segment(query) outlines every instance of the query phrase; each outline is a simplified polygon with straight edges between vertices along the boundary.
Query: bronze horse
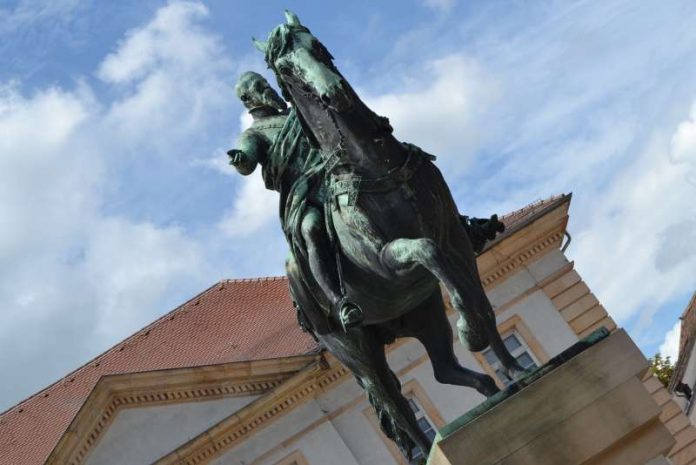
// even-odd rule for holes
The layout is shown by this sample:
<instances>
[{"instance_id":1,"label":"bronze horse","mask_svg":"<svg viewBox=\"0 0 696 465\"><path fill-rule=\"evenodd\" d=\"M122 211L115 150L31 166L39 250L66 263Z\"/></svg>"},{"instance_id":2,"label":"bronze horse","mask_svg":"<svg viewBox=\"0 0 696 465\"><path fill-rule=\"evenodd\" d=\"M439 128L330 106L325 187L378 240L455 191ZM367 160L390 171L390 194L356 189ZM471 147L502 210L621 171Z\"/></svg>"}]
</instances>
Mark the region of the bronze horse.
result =
<instances>
[{"instance_id":1,"label":"bronze horse","mask_svg":"<svg viewBox=\"0 0 696 465\"><path fill-rule=\"evenodd\" d=\"M377 413L383 431L409 456L415 444L427 455L432 443L420 430L408 403L401 393L399 380L387 365L384 346L399 337L415 337L423 344L431 361L438 382L472 387L487 397L499 391L491 377L462 367L453 352L453 338L439 284L444 285L460 318L457 324L461 341L472 351L480 351L490 346L511 378L519 376L522 370L505 346L497 330L495 316L480 281L472 245L445 180L429 155L412 145L403 144L394 138L388 120L377 115L364 104L334 65L331 54L292 13L286 11L286 23L274 28L266 42L255 41L276 77L286 100L292 101L309 141L323 153L328 191L325 213L329 230L335 240L342 284L347 295L365 311L365 322L346 331L323 329L317 322L326 312L319 309L325 299L318 298L294 261L288 265L291 292L301 312L322 344L352 371Z\"/></svg>"}]
</instances>

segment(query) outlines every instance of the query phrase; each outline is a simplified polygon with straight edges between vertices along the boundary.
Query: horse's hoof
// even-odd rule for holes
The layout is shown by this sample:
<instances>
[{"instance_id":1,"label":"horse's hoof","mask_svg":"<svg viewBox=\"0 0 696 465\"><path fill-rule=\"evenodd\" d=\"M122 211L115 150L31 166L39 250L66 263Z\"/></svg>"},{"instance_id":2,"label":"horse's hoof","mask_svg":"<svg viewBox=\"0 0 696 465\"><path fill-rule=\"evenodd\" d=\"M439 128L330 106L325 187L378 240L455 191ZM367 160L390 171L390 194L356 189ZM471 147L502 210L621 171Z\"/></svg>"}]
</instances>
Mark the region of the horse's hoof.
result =
<instances>
[{"instance_id":1,"label":"horse's hoof","mask_svg":"<svg viewBox=\"0 0 696 465\"><path fill-rule=\"evenodd\" d=\"M488 398L500 392L500 390L493 379L493 378L487 375L484 375L481 380L480 385L477 389L477 391Z\"/></svg>"},{"instance_id":2,"label":"horse's hoof","mask_svg":"<svg viewBox=\"0 0 696 465\"><path fill-rule=\"evenodd\" d=\"M515 366L509 367L505 369L505 374L508 378L514 382L518 381L530 373L519 365Z\"/></svg>"},{"instance_id":3,"label":"horse's hoof","mask_svg":"<svg viewBox=\"0 0 696 465\"><path fill-rule=\"evenodd\" d=\"M339 319L345 333L351 328L360 325L364 319L364 314L361 308L357 305L346 300L342 302L339 311Z\"/></svg>"}]
</instances>

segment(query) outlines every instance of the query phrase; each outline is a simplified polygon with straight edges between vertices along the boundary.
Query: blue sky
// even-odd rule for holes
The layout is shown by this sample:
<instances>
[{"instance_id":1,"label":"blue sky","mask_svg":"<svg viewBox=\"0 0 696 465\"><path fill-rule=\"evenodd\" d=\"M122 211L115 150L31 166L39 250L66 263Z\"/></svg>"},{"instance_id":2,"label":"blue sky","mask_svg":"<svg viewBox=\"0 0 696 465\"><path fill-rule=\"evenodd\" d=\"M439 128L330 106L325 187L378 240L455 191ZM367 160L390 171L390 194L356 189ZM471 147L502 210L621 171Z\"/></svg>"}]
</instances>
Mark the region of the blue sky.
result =
<instances>
[{"instance_id":1,"label":"blue sky","mask_svg":"<svg viewBox=\"0 0 696 465\"><path fill-rule=\"evenodd\" d=\"M282 20L282 8L291 7L332 52L340 69L374 109L390 118L398 136L436 154L463 213L478 215L503 213L557 193L572 191L570 258L606 308L649 355L659 350L673 352L678 335L673 326L696 286L696 203L696 4L692 1L482 1L434 0L323 2L314 1L250 2L32 0L0 3L0 226L0 369L15 381L0 386L0 411L45 386L219 279L281 274L286 248L276 219L277 197L265 190L257 174L244 179L227 166L225 156L246 121L232 90L237 76L248 68L266 73L262 57L251 45L250 36L262 38Z\"/></svg>"}]
</instances>

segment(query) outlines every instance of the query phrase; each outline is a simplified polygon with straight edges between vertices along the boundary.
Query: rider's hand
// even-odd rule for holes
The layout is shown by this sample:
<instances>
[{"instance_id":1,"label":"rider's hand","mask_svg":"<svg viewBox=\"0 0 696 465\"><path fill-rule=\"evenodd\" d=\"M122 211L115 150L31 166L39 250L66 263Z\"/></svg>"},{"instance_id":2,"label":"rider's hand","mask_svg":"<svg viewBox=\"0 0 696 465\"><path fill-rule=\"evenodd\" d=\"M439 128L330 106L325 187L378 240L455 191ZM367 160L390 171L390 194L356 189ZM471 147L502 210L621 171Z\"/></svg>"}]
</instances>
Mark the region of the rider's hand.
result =
<instances>
[{"instance_id":1,"label":"rider's hand","mask_svg":"<svg viewBox=\"0 0 696 465\"><path fill-rule=\"evenodd\" d=\"M236 149L230 149L227 153L230 159L229 164L236 166L243 164L246 158L246 154L242 150Z\"/></svg>"}]
</instances>

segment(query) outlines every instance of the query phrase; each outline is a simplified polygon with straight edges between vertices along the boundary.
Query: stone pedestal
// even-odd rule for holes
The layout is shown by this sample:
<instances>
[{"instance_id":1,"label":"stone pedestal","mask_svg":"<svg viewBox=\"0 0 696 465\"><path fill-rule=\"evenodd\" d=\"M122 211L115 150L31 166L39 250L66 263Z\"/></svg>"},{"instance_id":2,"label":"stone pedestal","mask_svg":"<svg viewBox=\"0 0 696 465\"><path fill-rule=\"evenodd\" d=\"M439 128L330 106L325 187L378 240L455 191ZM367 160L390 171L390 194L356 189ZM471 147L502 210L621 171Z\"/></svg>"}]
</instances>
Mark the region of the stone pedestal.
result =
<instances>
[{"instance_id":1,"label":"stone pedestal","mask_svg":"<svg viewBox=\"0 0 696 465\"><path fill-rule=\"evenodd\" d=\"M466 415L446 426L439 434L428 461L429 465L638 465L665 463L663 457L674 443L674 439L659 419L660 410L641 382L641 377L648 368L648 362L625 332L620 330L579 353L517 392L487 409Z\"/></svg>"}]
</instances>

